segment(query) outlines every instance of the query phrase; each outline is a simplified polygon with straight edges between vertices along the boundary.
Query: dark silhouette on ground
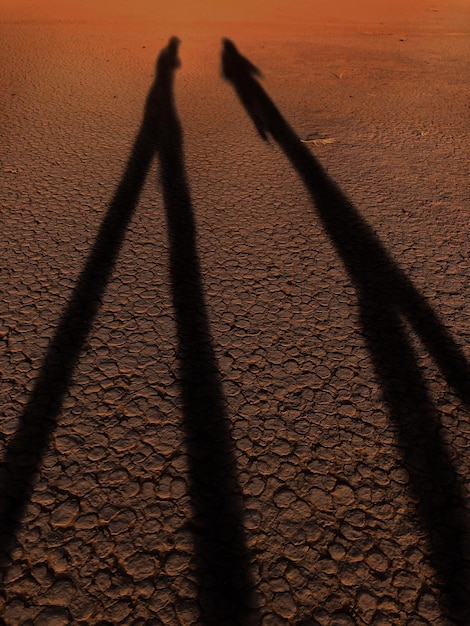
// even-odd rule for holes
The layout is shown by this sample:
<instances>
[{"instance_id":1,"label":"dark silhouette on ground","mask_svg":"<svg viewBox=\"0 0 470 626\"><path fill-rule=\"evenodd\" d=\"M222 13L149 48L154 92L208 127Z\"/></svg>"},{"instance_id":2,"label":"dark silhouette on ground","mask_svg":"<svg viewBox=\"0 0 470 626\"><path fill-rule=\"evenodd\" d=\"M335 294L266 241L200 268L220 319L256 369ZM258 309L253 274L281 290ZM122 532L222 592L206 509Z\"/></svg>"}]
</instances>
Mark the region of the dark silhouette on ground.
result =
<instances>
[{"instance_id":1,"label":"dark silhouette on ground","mask_svg":"<svg viewBox=\"0 0 470 626\"><path fill-rule=\"evenodd\" d=\"M440 419L419 366L404 321L412 327L427 349L449 384L465 405L470 405L470 368L463 353L427 302L394 262L377 236L284 119L255 77L260 72L241 55L231 41L223 40L222 66L224 77L233 84L241 102L264 140L271 136L279 145L301 178L315 205L322 223L342 260L357 291L362 330L392 421L396 427L398 441L409 476L409 484L418 503L417 507L422 526L428 535L433 562L442 590L441 607L456 619L468 619L470 610L468 556L465 552L465 539L469 537L468 520L465 515L461 484L440 431Z\"/></svg>"},{"instance_id":2,"label":"dark silhouette on ground","mask_svg":"<svg viewBox=\"0 0 470 626\"><path fill-rule=\"evenodd\" d=\"M158 107L158 132L157 153L160 165L160 175L170 243L170 277L177 329L180 371L179 380L182 392L183 414L190 468L190 491L195 514L193 522L202 620L203 624L250 624L249 605L253 587L248 568L248 554L244 537L241 496L236 477L236 463L220 376L209 329L200 265L196 244L196 227L185 167L183 149L183 136L173 99L173 73L167 70L164 89L159 92ZM173 41L170 51L169 67L177 67L177 42Z\"/></svg>"},{"instance_id":3,"label":"dark silhouette on ground","mask_svg":"<svg viewBox=\"0 0 470 626\"><path fill-rule=\"evenodd\" d=\"M33 487L34 481L49 443L50 438L56 428L64 397L72 382L74 371L91 330L125 236L126 231L138 203L140 194L155 151L156 133L156 122L152 108L153 94L160 90L161 77L157 76L150 93L143 119L125 170L108 210L100 226L93 248L90 252L49 346L29 399L20 419L19 427L7 449L4 462L4 479L0 524L0 551L8 555L15 542L15 534L20 524Z\"/></svg>"},{"instance_id":4,"label":"dark silhouette on ground","mask_svg":"<svg viewBox=\"0 0 470 626\"><path fill-rule=\"evenodd\" d=\"M171 279L179 342L180 372L184 418L190 461L190 490L195 513L194 522L197 573L203 624L248 624L247 608L253 586L248 571L248 558L243 529L240 491L237 485L235 462L220 378L210 336L195 238L196 233L182 150L182 132L173 101L173 84L175 71L178 66L178 39L172 38L157 60L156 77L147 97L143 120L119 186L100 227L94 244L49 346L30 397L22 415L19 427L7 449L3 467L5 476L0 513L0 550L5 568L10 564L10 553L44 455L57 424L66 392L72 383L73 374L98 312L129 224L137 205L153 157L157 154L160 162L160 175L169 230Z\"/></svg>"}]
</instances>

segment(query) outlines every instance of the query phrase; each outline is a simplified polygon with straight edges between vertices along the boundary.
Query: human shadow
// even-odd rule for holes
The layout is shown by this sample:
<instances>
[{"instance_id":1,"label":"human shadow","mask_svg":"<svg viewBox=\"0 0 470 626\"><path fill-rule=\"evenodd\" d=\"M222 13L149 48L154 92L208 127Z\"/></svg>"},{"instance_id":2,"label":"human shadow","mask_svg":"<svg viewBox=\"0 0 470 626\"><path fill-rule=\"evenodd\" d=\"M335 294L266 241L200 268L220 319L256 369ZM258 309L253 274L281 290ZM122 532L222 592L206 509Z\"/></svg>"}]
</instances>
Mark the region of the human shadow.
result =
<instances>
[{"instance_id":1,"label":"human shadow","mask_svg":"<svg viewBox=\"0 0 470 626\"><path fill-rule=\"evenodd\" d=\"M240 54L233 42L225 38L223 42L222 63L223 76L231 83L262 139L266 141L271 137L276 141L300 177L311 197L323 226L341 258L357 293L362 331L386 405L397 433L397 438L422 527L428 538L437 579L441 588L441 610L459 619L469 618L469 569L465 543L469 536L469 524L465 513L462 486L441 431L439 415L420 367L407 329L406 322L421 340L450 386L466 406L470 405L470 367L462 352L429 304L393 260L378 237L353 205L291 128L257 80L260 71Z\"/></svg>"},{"instance_id":2,"label":"human shadow","mask_svg":"<svg viewBox=\"0 0 470 626\"><path fill-rule=\"evenodd\" d=\"M197 233L184 159L182 129L175 107L173 93L173 75L169 73L159 104L159 112L157 153L170 248L170 278L178 341L179 381L182 397L182 407L189 466L190 493L194 514L192 525L195 543L196 563L202 624L249 624L254 617L249 605L253 587L249 571L249 562L243 526L242 499L236 475L236 463L221 381L209 325L200 262L196 243ZM172 48L174 66L177 66L177 41Z\"/></svg>"},{"instance_id":3,"label":"human shadow","mask_svg":"<svg viewBox=\"0 0 470 626\"><path fill-rule=\"evenodd\" d=\"M0 513L0 552L4 553L5 565L9 560L9 554L15 542L15 535L20 525L33 488L33 484L52 435L55 431L65 395L71 386L74 372L91 330L125 236L126 231L136 208L144 182L155 152L157 120L157 112L154 103L163 88L163 78L168 52L165 48L159 58L159 70L149 93L144 112L143 119L122 177L99 229L94 243L48 347L32 391L21 416L18 429L7 448L3 464L4 481Z\"/></svg>"},{"instance_id":4,"label":"human shadow","mask_svg":"<svg viewBox=\"0 0 470 626\"><path fill-rule=\"evenodd\" d=\"M94 244L53 336L15 434L6 451L3 467L5 479L0 504L0 550L3 567L9 567L11 551L50 439L57 426L65 395L71 386L74 372L98 312L128 227L135 210L153 158L157 154L170 240L170 270L179 346L180 378L190 471L191 498L195 513L194 522L199 600L204 624L249 624L248 607L253 585L249 575L247 551L243 528L240 490L237 484L234 453L225 407L221 382L210 334L196 243L196 232L183 156L182 132L173 101L174 74L179 64L177 38L172 38L157 59L155 79L147 96L143 119L122 178L101 224Z\"/></svg>"}]
</instances>

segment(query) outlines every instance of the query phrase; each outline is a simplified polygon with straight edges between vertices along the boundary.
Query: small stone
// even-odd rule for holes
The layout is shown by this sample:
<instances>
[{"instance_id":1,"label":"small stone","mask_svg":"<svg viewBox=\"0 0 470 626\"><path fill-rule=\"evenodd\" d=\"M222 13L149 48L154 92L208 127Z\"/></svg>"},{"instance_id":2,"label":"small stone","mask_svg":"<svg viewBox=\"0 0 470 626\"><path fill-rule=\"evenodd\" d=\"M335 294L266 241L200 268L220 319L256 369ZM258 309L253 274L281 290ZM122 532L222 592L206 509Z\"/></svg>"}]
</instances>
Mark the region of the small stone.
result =
<instances>
[{"instance_id":1,"label":"small stone","mask_svg":"<svg viewBox=\"0 0 470 626\"><path fill-rule=\"evenodd\" d=\"M196 602L180 601L176 604L176 611L179 619L179 623L183 626L190 626L199 623L200 617L200 613L199 608Z\"/></svg>"},{"instance_id":2,"label":"small stone","mask_svg":"<svg viewBox=\"0 0 470 626\"><path fill-rule=\"evenodd\" d=\"M239 450L243 452L247 452L251 450L253 447L253 443L249 438L245 437L243 437L236 442L236 445Z\"/></svg>"},{"instance_id":3,"label":"small stone","mask_svg":"<svg viewBox=\"0 0 470 626\"><path fill-rule=\"evenodd\" d=\"M347 402L345 402L339 407L338 412L341 415L347 417L353 417L357 414L357 410L354 405L351 404Z\"/></svg>"},{"instance_id":4,"label":"small stone","mask_svg":"<svg viewBox=\"0 0 470 626\"><path fill-rule=\"evenodd\" d=\"M65 549L58 548L50 551L48 555L49 566L53 569L56 574L60 574L66 572L70 566L67 559L67 555Z\"/></svg>"},{"instance_id":5,"label":"small stone","mask_svg":"<svg viewBox=\"0 0 470 626\"><path fill-rule=\"evenodd\" d=\"M294 479L297 474L298 468L293 464L288 462L284 462L279 469L278 476L281 480L286 481L292 479Z\"/></svg>"},{"instance_id":6,"label":"small stone","mask_svg":"<svg viewBox=\"0 0 470 626\"><path fill-rule=\"evenodd\" d=\"M329 546L328 550L331 556L335 561L339 561L340 560L344 557L345 553L345 548L340 544L336 543Z\"/></svg>"},{"instance_id":7,"label":"small stone","mask_svg":"<svg viewBox=\"0 0 470 626\"><path fill-rule=\"evenodd\" d=\"M393 581L393 585L399 588L404 588L408 589L413 590L417 593L417 591L420 587L420 582L418 578L412 574L404 570L400 570L395 576Z\"/></svg>"},{"instance_id":8,"label":"small stone","mask_svg":"<svg viewBox=\"0 0 470 626\"><path fill-rule=\"evenodd\" d=\"M424 593L420 598L418 604L418 610L420 615L428 620L432 623L436 623L439 619L440 613L439 603L435 597L428 593Z\"/></svg>"},{"instance_id":9,"label":"small stone","mask_svg":"<svg viewBox=\"0 0 470 626\"><path fill-rule=\"evenodd\" d=\"M320 570L321 571L326 574L331 575L336 575L338 570L338 566L336 562L330 559L325 558L318 562Z\"/></svg>"},{"instance_id":10,"label":"small stone","mask_svg":"<svg viewBox=\"0 0 470 626\"><path fill-rule=\"evenodd\" d=\"M51 576L46 565L42 564L38 564L33 567L32 571L32 575L39 584L43 584L47 581L51 581Z\"/></svg>"},{"instance_id":11,"label":"small stone","mask_svg":"<svg viewBox=\"0 0 470 626\"><path fill-rule=\"evenodd\" d=\"M278 578L270 581L271 586L272 590L276 593L281 593L288 592L289 590L289 586L287 582L287 581L282 578Z\"/></svg>"},{"instance_id":12,"label":"small stone","mask_svg":"<svg viewBox=\"0 0 470 626\"><path fill-rule=\"evenodd\" d=\"M171 481L170 490L173 497L178 499L184 496L188 492L188 488L185 481L180 478L176 478Z\"/></svg>"},{"instance_id":13,"label":"small stone","mask_svg":"<svg viewBox=\"0 0 470 626\"><path fill-rule=\"evenodd\" d=\"M375 550L370 552L366 555L365 559L368 565L374 570L382 573L388 570L388 561L384 554L377 550Z\"/></svg>"},{"instance_id":14,"label":"small stone","mask_svg":"<svg viewBox=\"0 0 470 626\"><path fill-rule=\"evenodd\" d=\"M102 459L107 455L107 451L106 448L101 447L97 446L88 451L87 455L87 459L91 461L97 461Z\"/></svg>"},{"instance_id":15,"label":"small stone","mask_svg":"<svg viewBox=\"0 0 470 626\"><path fill-rule=\"evenodd\" d=\"M93 598L89 596L76 595L72 600L69 606L69 609L72 615L75 620L85 621L90 619L95 609L95 602Z\"/></svg>"},{"instance_id":16,"label":"small stone","mask_svg":"<svg viewBox=\"0 0 470 626\"><path fill-rule=\"evenodd\" d=\"M127 483L129 479L129 475L125 469L118 468L111 472L106 473L106 478L102 482L108 484L115 486L123 483Z\"/></svg>"},{"instance_id":17,"label":"small stone","mask_svg":"<svg viewBox=\"0 0 470 626\"><path fill-rule=\"evenodd\" d=\"M380 611L378 611L374 616L374 625L381 626L395 626L398 622L393 618L387 615Z\"/></svg>"},{"instance_id":18,"label":"small stone","mask_svg":"<svg viewBox=\"0 0 470 626\"><path fill-rule=\"evenodd\" d=\"M351 505L354 501L354 493L352 489L348 485L342 484L338 484L332 492L333 497L339 504L344 505Z\"/></svg>"},{"instance_id":19,"label":"small stone","mask_svg":"<svg viewBox=\"0 0 470 626\"><path fill-rule=\"evenodd\" d=\"M22 565L18 563L16 563L7 568L3 578L3 582L8 584L18 580L24 575L24 569Z\"/></svg>"},{"instance_id":20,"label":"small stone","mask_svg":"<svg viewBox=\"0 0 470 626\"><path fill-rule=\"evenodd\" d=\"M71 580L65 579L56 581L41 599L41 604L53 605L54 606L67 607L70 603L76 593L75 587Z\"/></svg>"},{"instance_id":21,"label":"small stone","mask_svg":"<svg viewBox=\"0 0 470 626\"><path fill-rule=\"evenodd\" d=\"M244 525L247 530L254 530L259 529L261 522L261 516L259 511L251 509L246 509L245 514Z\"/></svg>"},{"instance_id":22,"label":"small stone","mask_svg":"<svg viewBox=\"0 0 470 626\"><path fill-rule=\"evenodd\" d=\"M276 492L274 496L274 500L277 506L281 508L289 508L296 499L296 496L294 492L290 490L285 488L281 488Z\"/></svg>"},{"instance_id":23,"label":"small stone","mask_svg":"<svg viewBox=\"0 0 470 626\"><path fill-rule=\"evenodd\" d=\"M353 510L348 512L345 517L345 521L354 526L358 528L364 528L366 521L366 517L365 513L361 510L357 509L358 510Z\"/></svg>"},{"instance_id":24,"label":"small stone","mask_svg":"<svg viewBox=\"0 0 470 626\"><path fill-rule=\"evenodd\" d=\"M96 586L100 589L100 591L104 592L111 587L111 577L109 571L99 571L95 577L95 582Z\"/></svg>"},{"instance_id":25,"label":"small stone","mask_svg":"<svg viewBox=\"0 0 470 626\"><path fill-rule=\"evenodd\" d=\"M392 469L391 475L392 479L398 483L401 484L405 485L409 483L409 475L406 469L404 468L397 468L393 470Z\"/></svg>"},{"instance_id":26,"label":"small stone","mask_svg":"<svg viewBox=\"0 0 470 626\"><path fill-rule=\"evenodd\" d=\"M389 596L382 596L379 601L378 608L383 612L388 615L398 614L399 610L397 605L393 598Z\"/></svg>"},{"instance_id":27,"label":"small stone","mask_svg":"<svg viewBox=\"0 0 470 626\"><path fill-rule=\"evenodd\" d=\"M271 447L272 452L277 455L282 456L286 456L291 454L292 448L291 444L287 440L283 439L279 439L274 441Z\"/></svg>"},{"instance_id":28,"label":"small stone","mask_svg":"<svg viewBox=\"0 0 470 626\"><path fill-rule=\"evenodd\" d=\"M123 510L116 514L110 522L109 527L110 532L114 535L126 532L135 524L136 516L132 510Z\"/></svg>"},{"instance_id":29,"label":"small stone","mask_svg":"<svg viewBox=\"0 0 470 626\"><path fill-rule=\"evenodd\" d=\"M60 504L52 513L51 516L51 522L52 526L64 528L73 525L79 513L79 504L72 500Z\"/></svg>"},{"instance_id":30,"label":"small stone","mask_svg":"<svg viewBox=\"0 0 470 626\"><path fill-rule=\"evenodd\" d=\"M290 560L297 563L304 563L307 557L311 551L308 545L297 545L287 544L285 547L285 556Z\"/></svg>"},{"instance_id":31,"label":"small stone","mask_svg":"<svg viewBox=\"0 0 470 626\"><path fill-rule=\"evenodd\" d=\"M357 600L358 607L365 613L368 614L375 611L377 607L377 599L371 594L367 592L363 591L359 593Z\"/></svg>"},{"instance_id":32,"label":"small stone","mask_svg":"<svg viewBox=\"0 0 470 626\"><path fill-rule=\"evenodd\" d=\"M190 561L190 557L188 554L177 552L173 552L168 555L164 567L166 573L171 576L177 575L187 569Z\"/></svg>"},{"instance_id":33,"label":"small stone","mask_svg":"<svg viewBox=\"0 0 470 626\"><path fill-rule=\"evenodd\" d=\"M124 566L126 572L136 580L140 580L155 575L157 567L155 559L150 555L143 553L137 553L125 561Z\"/></svg>"},{"instance_id":34,"label":"small stone","mask_svg":"<svg viewBox=\"0 0 470 626\"><path fill-rule=\"evenodd\" d=\"M154 585L152 581L147 579L142 580L136 583L136 587L137 597L141 597L145 599L150 598L153 593L155 589Z\"/></svg>"},{"instance_id":35,"label":"small stone","mask_svg":"<svg viewBox=\"0 0 470 626\"><path fill-rule=\"evenodd\" d=\"M67 611L63 609L48 607L42 611L37 617L35 621L35 626L66 626L71 623Z\"/></svg>"},{"instance_id":36,"label":"small stone","mask_svg":"<svg viewBox=\"0 0 470 626\"><path fill-rule=\"evenodd\" d=\"M148 607L152 612L156 613L163 624L177 624L178 620L176 615L175 608L172 602L172 596L170 590L157 590L151 597L148 602Z\"/></svg>"},{"instance_id":37,"label":"small stone","mask_svg":"<svg viewBox=\"0 0 470 626\"><path fill-rule=\"evenodd\" d=\"M282 617L286 619L293 619L296 613L296 606L294 601L292 597L289 593L281 593L276 595L273 601L273 608L276 613Z\"/></svg>"},{"instance_id":38,"label":"small stone","mask_svg":"<svg viewBox=\"0 0 470 626\"><path fill-rule=\"evenodd\" d=\"M340 573L340 580L342 584L346 587L350 587L358 585L358 577L355 569L349 564L342 567Z\"/></svg>"},{"instance_id":39,"label":"small stone","mask_svg":"<svg viewBox=\"0 0 470 626\"><path fill-rule=\"evenodd\" d=\"M308 518L303 527L306 533L307 541L312 544L316 544L321 538L323 534L323 530L320 525L313 521Z\"/></svg>"},{"instance_id":40,"label":"small stone","mask_svg":"<svg viewBox=\"0 0 470 626\"><path fill-rule=\"evenodd\" d=\"M340 529L342 536L349 541L353 542L361 539L362 535L361 531L347 523L343 522Z\"/></svg>"},{"instance_id":41,"label":"small stone","mask_svg":"<svg viewBox=\"0 0 470 626\"><path fill-rule=\"evenodd\" d=\"M82 441L78 438L72 436L65 435L61 436L55 436L55 447L58 452L64 455L66 455L72 452L75 452L83 447Z\"/></svg>"},{"instance_id":42,"label":"small stone","mask_svg":"<svg viewBox=\"0 0 470 626\"><path fill-rule=\"evenodd\" d=\"M114 624L122 624L124 620L128 617L131 612L131 607L127 601L118 601L117 603L110 607L109 612L109 616Z\"/></svg>"},{"instance_id":43,"label":"small stone","mask_svg":"<svg viewBox=\"0 0 470 626\"><path fill-rule=\"evenodd\" d=\"M316 508L322 511L327 511L332 509L333 505L331 495L327 492L317 488L312 488L309 492L308 496L309 500L312 504Z\"/></svg>"},{"instance_id":44,"label":"small stone","mask_svg":"<svg viewBox=\"0 0 470 626\"><path fill-rule=\"evenodd\" d=\"M83 530L96 528L98 524L98 520L96 515L92 514L84 515L78 517L75 523L75 527L77 530L81 529Z\"/></svg>"}]
</instances>

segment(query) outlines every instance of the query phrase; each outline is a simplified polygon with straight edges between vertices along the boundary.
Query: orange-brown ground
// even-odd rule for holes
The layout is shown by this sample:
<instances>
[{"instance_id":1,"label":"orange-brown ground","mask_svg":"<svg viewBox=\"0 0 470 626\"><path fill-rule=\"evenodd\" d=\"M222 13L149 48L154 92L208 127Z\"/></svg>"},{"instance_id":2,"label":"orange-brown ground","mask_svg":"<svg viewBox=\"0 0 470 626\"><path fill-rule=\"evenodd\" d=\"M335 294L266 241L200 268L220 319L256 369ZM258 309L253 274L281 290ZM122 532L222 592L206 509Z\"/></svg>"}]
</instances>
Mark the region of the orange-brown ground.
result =
<instances>
[{"instance_id":1,"label":"orange-brown ground","mask_svg":"<svg viewBox=\"0 0 470 626\"><path fill-rule=\"evenodd\" d=\"M35 2L3 0L0 10L0 156L2 225L0 333L1 461L1 618L6 625L125 624L381 625L462 624L470 622L469 529L470 347L468 188L468 86L470 11L465 0L373 1L255 2ZM223 68L221 37L228 37L240 51L226 44ZM254 75L239 54L258 68L264 77Z\"/></svg>"}]
</instances>

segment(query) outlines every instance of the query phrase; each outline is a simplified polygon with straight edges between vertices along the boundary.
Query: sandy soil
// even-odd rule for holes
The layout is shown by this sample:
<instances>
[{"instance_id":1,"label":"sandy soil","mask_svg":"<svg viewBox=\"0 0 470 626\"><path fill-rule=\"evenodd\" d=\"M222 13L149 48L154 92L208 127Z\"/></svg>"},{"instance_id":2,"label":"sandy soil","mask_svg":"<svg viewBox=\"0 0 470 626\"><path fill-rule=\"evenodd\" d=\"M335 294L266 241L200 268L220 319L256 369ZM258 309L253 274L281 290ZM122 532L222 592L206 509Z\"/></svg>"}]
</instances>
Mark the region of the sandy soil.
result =
<instances>
[{"instance_id":1,"label":"sandy soil","mask_svg":"<svg viewBox=\"0 0 470 626\"><path fill-rule=\"evenodd\" d=\"M462 624L470 620L469 530L470 350L468 85L470 10L465 0L330 2L211 2L38 2L3 0L0 10L0 155L2 226L0 331L1 347L1 612L6 625L125 624L381 625Z\"/></svg>"}]
</instances>

